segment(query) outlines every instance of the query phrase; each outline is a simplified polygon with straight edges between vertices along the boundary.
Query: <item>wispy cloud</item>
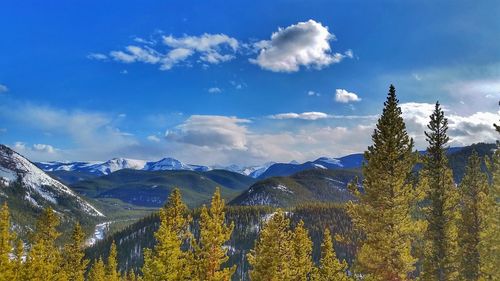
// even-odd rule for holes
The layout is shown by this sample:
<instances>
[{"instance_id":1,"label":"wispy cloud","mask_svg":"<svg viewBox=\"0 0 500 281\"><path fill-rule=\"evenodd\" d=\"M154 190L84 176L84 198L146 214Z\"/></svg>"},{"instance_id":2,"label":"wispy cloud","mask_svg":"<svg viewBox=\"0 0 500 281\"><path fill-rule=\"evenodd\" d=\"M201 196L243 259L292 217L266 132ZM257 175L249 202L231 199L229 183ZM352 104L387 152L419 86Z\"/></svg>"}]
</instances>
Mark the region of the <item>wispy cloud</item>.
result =
<instances>
[{"instance_id":1,"label":"wispy cloud","mask_svg":"<svg viewBox=\"0 0 500 281\"><path fill-rule=\"evenodd\" d=\"M9 91L8 87L2 84L0 84L0 94L5 93Z\"/></svg>"},{"instance_id":2,"label":"wispy cloud","mask_svg":"<svg viewBox=\"0 0 500 281\"><path fill-rule=\"evenodd\" d=\"M273 115L270 116L271 119L294 119L311 120L315 120L328 118L329 116L328 114L321 112L306 112L302 113L285 113Z\"/></svg>"},{"instance_id":3,"label":"wispy cloud","mask_svg":"<svg viewBox=\"0 0 500 281\"><path fill-rule=\"evenodd\" d=\"M216 87L212 87L208 89L208 92L211 93L221 93L222 91L220 88Z\"/></svg>"},{"instance_id":4,"label":"wispy cloud","mask_svg":"<svg viewBox=\"0 0 500 281\"><path fill-rule=\"evenodd\" d=\"M193 57L205 65L210 64L217 64L234 59L236 53L239 48L239 43L236 39L224 34L210 34L206 33L199 36L191 36L185 35L181 37L174 37L173 35L163 36L158 40L148 40L137 37L133 39L136 44L127 46L122 50L115 50L108 53L110 57L115 61L128 64L135 63L141 63L159 65L159 70L169 70L173 67ZM93 53L88 55L89 59L106 60L108 56L100 53Z\"/></svg>"}]
</instances>

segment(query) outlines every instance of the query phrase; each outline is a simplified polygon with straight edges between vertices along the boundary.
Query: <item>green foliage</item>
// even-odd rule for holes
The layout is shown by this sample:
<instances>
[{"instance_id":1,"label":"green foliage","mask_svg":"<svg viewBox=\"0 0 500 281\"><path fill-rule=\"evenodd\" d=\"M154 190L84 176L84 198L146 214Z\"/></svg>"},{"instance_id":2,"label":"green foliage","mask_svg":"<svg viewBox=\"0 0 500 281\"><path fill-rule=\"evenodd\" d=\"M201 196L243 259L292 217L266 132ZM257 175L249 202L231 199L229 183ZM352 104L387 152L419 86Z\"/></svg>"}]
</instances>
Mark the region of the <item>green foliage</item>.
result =
<instances>
[{"instance_id":1,"label":"green foliage","mask_svg":"<svg viewBox=\"0 0 500 281\"><path fill-rule=\"evenodd\" d=\"M88 281L107 281L106 274L105 266L103 261L101 260L103 259L98 258L93 264L89 272L88 277Z\"/></svg>"},{"instance_id":2,"label":"green foliage","mask_svg":"<svg viewBox=\"0 0 500 281\"><path fill-rule=\"evenodd\" d=\"M195 256L197 268L196 269L196 274L199 280L213 281L226 280L230 280L236 268L235 267L223 268L224 263L228 261L229 257L227 255L228 248L224 246L230 238L235 224L226 225L224 209L225 205L224 201L221 197L219 188L217 188L214 195L209 210L203 205L200 217L200 233L198 243L196 246Z\"/></svg>"},{"instance_id":3,"label":"green foliage","mask_svg":"<svg viewBox=\"0 0 500 281\"><path fill-rule=\"evenodd\" d=\"M15 280L16 270L16 263L17 257L13 261L10 256L14 247L15 237L14 233L11 230L10 215L8 207L5 202L0 211L0 274L0 281L6 281Z\"/></svg>"},{"instance_id":4,"label":"green foliage","mask_svg":"<svg viewBox=\"0 0 500 281\"><path fill-rule=\"evenodd\" d=\"M71 236L71 242L64 247L63 258L64 256L63 265L65 270L67 274L67 281L83 281L85 272L88 264L88 260L84 259L84 253L83 251L85 239L85 233L78 222L75 226Z\"/></svg>"},{"instance_id":5,"label":"green foliage","mask_svg":"<svg viewBox=\"0 0 500 281\"><path fill-rule=\"evenodd\" d=\"M428 125L429 132L425 132L428 142L427 153L423 158L424 166L420 174L420 182L419 189L425 190L425 203L424 214L426 221L426 228L424 236L424 254L422 280L436 280L443 281L448 280L450 281L458 279L458 238L457 221L459 218L458 199L458 191L455 186L451 170L448 166L448 160L446 156L446 145L449 139L447 135L447 120L444 116L444 113L437 102L433 113L430 117L430 122Z\"/></svg>"},{"instance_id":6,"label":"green foliage","mask_svg":"<svg viewBox=\"0 0 500 281\"><path fill-rule=\"evenodd\" d=\"M316 281L349 281L354 280L347 275L348 265L346 261L340 261L338 260L334 249L331 235L328 227L324 232L324 238L321 244L321 257L318 268L314 270L311 280Z\"/></svg>"},{"instance_id":7,"label":"green foliage","mask_svg":"<svg viewBox=\"0 0 500 281\"><path fill-rule=\"evenodd\" d=\"M250 279L253 281L264 281L291 280L291 261L293 254L293 250L291 246L291 242L293 234L290 229L290 222L282 210L277 210L265 225L261 232L253 250L248 254L248 258L251 268L249 272Z\"/></svg>"},{"instance_id":8,"label":"green foliage","mask_svg":"<svg viewBox=\"0 0 500 281\"><path fill-rule=\"evenodd\" d=\"M192 237L189 231L189 225L191 218L188 213L187 206L183 203L179 189L175 189L171 194L166 205L160 212L160 225L158 230L155 234L156 242L156 246L151 250L147 250L144 255L144 264L143 268L144 280L170 280L174 281L181 280L189 280L192 276L192 269L193 259L192 254L188 251L183 251L182 246L187 244Z\"/></svg>"},{"instance_id":9,"label":"green foliage","mask_svg":"<svg viewBox=\"0 0 500 281\"><path fill-rule=\"evenodd\" d=\"M488 228L485 219L485 213L489 211L488 194L488 182L487 175L481 171L481 160L477 153L473 153L469 159L466 169L464 177L460 185L461 199L462 200L461 219L459 225L459 240L461 260L460 269L460 276L462 280L479 280L482 276L480 269L481 265L481 257L479 249L484 233Z\"/></svg>"},{"instance_id":10,"label":"green foliage","mask_svg":"<svg viewBox=\"0 0 500 281\"><path fill-rule=\"evenodd\" d=\"M481 264L480 269L482 277L486 280L500 280L500 267L498 266L500 263L500 149L497 149L488 163L488 168L492 177L488 195L485 203L486 205L483 212L485 228L481 235L481 240L479 246L479 250L481 257ZM500 133L500 127L496 126L497 131Z\"/></svg>"},{"instance_id":11,"label":"green foliage","mask_svg":"<svg viewBox=\"0 0 500 281\"><path fill-rule=\"evenodd\" d=\"M118 281L120 280L120 276L119 271L117 264L117 251L115 242L113 241L111 245L110 251L105 268L106 276L106 280L109 281Z\"/></svg>"},{"instance_id":12,"label":"green foliage","mask_svg":"<svg viewBox=\"0 0 500 281\"><path fill-rule=\"evenodd\" d=\"M307 280L310 276L313 269L312 252L312 244L313 244L307 231L304 227L303 221L299 221L293 232L291 243L293 254L290 262L291 266L291 272L292 280Z\"/></svg>"},{"instance_id":13,"label":"green foliage","mask_svg":"<svg viewBox=\"0 0 500 281\"><path fill-rule=\"evenodd\" d=\"M420 231L419 226L412 216L418 199L418 195L412 183L412 171L416 161L416 156L413 152L413 142L407 134L401 111L396 96L395 88L391 85L382 115L379 119L374 133L372 137L373 143L365 153L365 163L363 167L363 193L357 192L358 202L351 201L349 205L349 212L357 229L363 232L365 236L357 254L357 262L359 273L371 275L375 280L407 280L411 272L415 271L415 264L417 260L412 254L412 242L416 234Z\"/></svg>"},{"instance_id":14,"label":"green foliage","mask_svg":"<svg viewBox=\"0 0 500 281\"><path fill-rule=\"evenodd\" d=\"M31 246L27 254L24 273L27 280L39 281L56 280L66 280L67 278L63 265L62 256L55 242L60 235L60 234L57 230L60 221L57 215L52 208L48 207L43 212L36 224L36 229L31 235Z\"/></svg>"}]
</instances>

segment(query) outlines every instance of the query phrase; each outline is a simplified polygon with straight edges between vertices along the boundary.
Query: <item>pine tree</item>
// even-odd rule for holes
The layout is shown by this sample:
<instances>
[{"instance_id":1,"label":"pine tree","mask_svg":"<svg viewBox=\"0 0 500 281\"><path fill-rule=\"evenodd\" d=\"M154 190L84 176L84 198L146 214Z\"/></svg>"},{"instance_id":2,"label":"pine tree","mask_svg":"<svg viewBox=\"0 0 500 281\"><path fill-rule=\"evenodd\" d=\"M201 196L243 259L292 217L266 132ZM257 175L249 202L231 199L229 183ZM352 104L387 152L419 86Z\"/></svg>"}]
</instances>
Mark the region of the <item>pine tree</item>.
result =
<instances>
[{"instance_id":1,"label":"pine tree","mask_svg":"<svg viewBox=\"0 0 500 281\"><path fill-rule=\"evenodd\" d=\"M491 175L491 183L489 187L489 193L484 202L485 206L482 210L482 214L484 218L484 224L485 228L482 232L480 237L479 250L481 260L480 269L482 280L500 280L500 197L500 142L497 141L497 148L491 158L487 163L488 169ZM495 125L497 132L500 132L500 126Z\"/></svg>"},{"instance_id":2,"label":"pine tree","mask_svg":"<svg viewBox=\"0 0 500 281\"><path fill-rule=\"evenodd\" d=\"M154 249L145 252L145 261L143 269L144 280L190 280L192 273L192 267L193 259L192 254L189 250L183 251L182 247L184 243L188 243L192 238L188 228L192 218L188 216L188 208L182 201L180 190L176 188L171 194L165 207L160 210L160 226L155 235L157 243Z\"/></svg>"},{"instance_id":3,"label":"pine tree","mask_svg":"<svg viewBox=\"0 0 500 281\"><path fill-rule=\"evenodd\" d=\"M62 280L67 280L63 266L61 254L55 243L60 234L57 230L57 226L59 225L59 219L52 208L48 207L44 211L36 223L36 227L34 232L31 236L31 246L27 255L25 267L25 279L33 281Z\"/></svg>"},{"instance_id":4,"label":"pine tree","mask_svg":"<svg viewBox=\"0 0 500 281\"><path fill-rule=\"evenodd\" d=\"M107 281L105 266L102 260L103 259L98 258L94 263L91 268L88 275L88 281Z\"/></svg>"},{"instance_id":5,"label":"pine tree","mask_svg":"<svg viewBox=\"0 0 500 281\"><path fill-rule=\"evenodd\" d=\"M396 95L395 89L391 84L384 109L372 137L373 143L364 154L365 160L363 167L363 193L357 191L358 198L357 202L350 201L348 208L349 213L353 220L354 226L364 234L365 238L357 253L357 263L360 273L367 275L376 280L390 281L407 280L410 273L415 270L416 258L411 254L413 237L420 232L420 225L414 221L412 215L419 197L412 183L412 170L416 161L416 155L413 151L413 140L408 136Z\"/></svg>"},{"instance_id":6,"label":"pine tree","mask_svg":"<svg viewBox=\"0 0 500 281\"><path fill-rule=\"evenodd\" d=\"M222 268L223 264L228 260L227 252L228 248L223 245L230 239L235 224L227 226L225 222L224 201L221 197L219 188L217 188L212 198L210 209L205 206L202 207L200 218L200 235L197 248L196 259L198 268L197 273L199 280L214 281L230 280L236 268L234 266L230 268Z\"/></svg>"},{"instance_id":7,"label":"pine tree","mask_svg":"<svg viewBox=\"0 0 500 281\"><path fill-rule=\"evenodd\" d=\"M15 242L15 248L13 260L14 264L14 278L10 280L13 281L23 281L24 273L24 259L23 261L24 255L24 244L22 240L18 238L17 238Z\"/></svg>"},{"instance_id":8,"label":"pine tree","mask_svg":"<svg viewBox=\"0 0 500 281\"><path fill-rule=\"evenodd\" d=\"M337 257L334 249L331 235L329 229L327 228L324 233L323 241L321 245L321 257L319 266L314 272L312 280L315 281L349 281L354 280L347 275L348 264L344 261L340 262Z\"/></svg>"},{"instance_id":9,"label":"pine tree","mask_svg":"<svg viewBox=\"0 0 500 281\"><path fill-rule=\"evenodd\" d=\"M312 247L313 245L308 233L308 232L304 227L303 221L299 221L298 225L294 229L292 237L292 245L293 255L291 261L291 270L292 280L298 280L296 281L307 280L310 276L311 272L313 268L312 255Z\"/></svg>"},{"instance_id":10,"label":"pine tree","mask_svg":"<svg viewBox=\"0 0 500 281\"><path fill-rule=\"evenodd\" d=\"M461 253L460 276L462 280L480 280L481 276L480 270L481 262L481 258L479 248L482 238L482 234L485 229L484 210L486 204L486 200L488 196L488 180L486 175L481 170L481 160L477 153L474 151L468 160L468 164L466 168L464 176L460 185L461 198L462 202L461 215L461 219L459 225L459 244Z\"/></svg>"},{"instance_id":11,"label":"pine tree","mask_svg":"<svg viewBox=\"0 0 500 281\"><path fill-rule=\"evenodd\" d=\"M420 174L421 184L420 188L425 186L425 203L429 205L425 209L426 227L424 238L424 242L425 246L424 253L422 280L436 280L441 281L450 280L456 280L458 276L458 238L457 221L459 218L458 199L458 191L455 186L451 169L448 166L448 162L446 154L446 145L449 140L447 135L448 123L438 102L437 101L434 111L430 117L430 122L428 125L429 132L425 132L426 138L428 142L427 153L424 157L424 167Z\"/></svg>"},{"instance_id":12,"label":"pine tree","mask_svg":"<svg viewBox=\"0 0 500 281\"><path fill-rule=\"evenodd\" d=\"M254 247L248 255L248 261L251 267L249 272L250 280L255 281L272 281L291 280L291 260L293 255L292 242L293 233L290 230L290 222L282 210L278 209L264 226Z\"/></svg>"},{"instance_id":13,"label":"pine tree","mask_svg":"<svg viewBox=\"0 0 500 281\"><path fill-rule=\"evenodd\" d=\"M64 265L68 281L83 281L85 272L88 264L88 260L84 259L85 254L83 250L84 244L85 235L81 226L79 223L76 223L71 236L71 242L65 246L64 251Z\"/></svg>"},{"instance_id":14,"label":"pine tree","mask_svg":"<svg viewBox=\"0 0 500 281\"><path fill-rule=\"evenodd\" d=\"M0 211L0 274L0 281L9 281L15 279L15 261L11 260L10 255L13 254L15 236L12 232L10 228L11 227L10 220L10 215L7 204L5 202Z\"/></svg>"},{"instance_id":15,"label":"pine tree","mask_svg":"<svg viewBox=\"0 0 500 281\"><path fill-rule=\"evenodd\" d=\"M120 281L120 276L117 261L117 251L115 242L113 241L110 247L109 255L107 261L105 268L106 276L106 281Z\"/></svg>"}]
</instances>

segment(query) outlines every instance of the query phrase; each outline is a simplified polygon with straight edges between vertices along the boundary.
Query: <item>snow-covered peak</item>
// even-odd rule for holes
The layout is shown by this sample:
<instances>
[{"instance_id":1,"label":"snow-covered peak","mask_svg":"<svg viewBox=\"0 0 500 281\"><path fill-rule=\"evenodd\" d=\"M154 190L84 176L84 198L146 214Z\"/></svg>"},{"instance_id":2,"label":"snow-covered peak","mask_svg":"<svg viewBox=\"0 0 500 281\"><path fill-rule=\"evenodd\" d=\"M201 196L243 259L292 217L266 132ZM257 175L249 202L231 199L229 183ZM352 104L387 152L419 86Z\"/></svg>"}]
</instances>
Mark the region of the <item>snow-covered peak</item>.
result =
<instances>
[{"instance_id":1,"label":"snow-covered peak","mask_svg":"<svg viewBox=\"0 0 500 281\"><path fill-rule=\"evenodd\" d=\"M4 145L0 145L0 176L3 182L10 184L15 181L19 181L26 190L24 199L28 201L37 207L42 206L41 202L37 202L33 196L36 194L52 204L57 205L59 198L68 197L75 199L79 206L77 206L88 214L94 216L102 216L104 215L87 202L82 199L69 188L51 177L24 157Z\"/></svg>"},{"instance_id":2,"label":"snow-covered peak","mask_svg":"<svg viewBox=\"0 0 500 281\"><path fill-rule=\"evenodd\" d=\"M101 173L105 175L109 174L122 169L143 169L147 161L142 160L123 158L114 158L105 162L92 165L88 166L89 170L92 172Z\"/></svg>"},{"instance_id":3,"label":"snow-covered peak","mask_svg":"<svg viewBox=\"0 0 500 281\"><path fill-rule=\"evenodd\" d=\"M322 158L318 158L315 162L320 162L329 164L334 165L338 165L336 166L342 167L343 165L340 159L324 157L320 157Z\"/></svg>"},{"instance_id":4,"label":"snow-covered peak","mask_svg":"<svg viewBox=\"0 0 500 281\"><path fill-rule=\"evenodd\" d=\"M173 158L164 158L156 162L147 162L144 166L144 170L152 171L165 170L193 170L193 168L189 165L185 164L178 160Z\"/></svg>"}]
</instances>

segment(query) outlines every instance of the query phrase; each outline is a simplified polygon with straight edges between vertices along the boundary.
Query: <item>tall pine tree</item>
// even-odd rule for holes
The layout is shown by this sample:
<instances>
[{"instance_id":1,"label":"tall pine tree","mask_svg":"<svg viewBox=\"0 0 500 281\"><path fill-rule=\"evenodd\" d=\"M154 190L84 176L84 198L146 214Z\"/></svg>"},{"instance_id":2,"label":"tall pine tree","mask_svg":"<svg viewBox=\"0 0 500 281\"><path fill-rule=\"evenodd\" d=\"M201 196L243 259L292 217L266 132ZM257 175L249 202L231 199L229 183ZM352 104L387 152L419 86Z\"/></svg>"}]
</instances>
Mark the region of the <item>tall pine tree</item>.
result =
<instances>
[{"instance_id":1,"label":"tall pine tree","mask_svg":"<svg viewBox=\"0 0 500 281\"><path fill-rule=\"evenodd\" d=\"M90 281L107 281L106 274L105 266L104 263L101 258L98 258L92 265L92 266L89 271L87 280Z\"/></svg>"},{"instance_id":2,"label":"tall pine tree","mask_svg":"<svg viewBox=\"0 0 500 281\"><path fill-rule=\"evenodd\" d=\"M149 251L145 252L145 261L143 269L144 280L148 281L153 280L170 280L174 281L181 280L190 280L192 275L192 268L193 258L189 248L183 251L182 246L186 247L189 242L192 238L189 229L190 218L187 207L182 201L180 190L176 188L170 195L166 205L160 212L160 226L155 235L157 243L154 249Z\"/></svg>"},{"instance_id":3,"label":"tall pine tree","mask_svg":"<svg viewBox=\"0 0 500 281\"><path fill-rule=\"evenodd\" d=\"M480 271L481 263L481 258L479 248L486 225L484 218L484 208L486 207L488 194L488 180L486 174L481 171L481 159L474 150L468 161L464 176L460 185L460 190L462 203L461 214L461 219L459 225L459 241L461 261L460 268L460 276L462 280L481 280L482 275Z\"/></svg>"},{"instance_id":4,"label":"tall pine tree","mask_svg":"<svg viewBox=\"0 0 500 281\"><path fill-rule=\"evenodd\" d=\"M491 183L489 189L489 193L484 202L485 206L482 210L485 229L481 232L479 247L479 251L481 259L480 264L480 269L483 280L500 280L500 197L500 142L497 140L497 149L487 163L488 169L491 175ZM500 133L500 126L495 125L497 132Z\"/></svg>"},{"instance_id":5,"label":"tall pine tree","mask_svg":"<svg viewBox=\"0 0 500 281\"><path fill-rule=\"evenodd\" d=\"M291 261L291 274L292 279L297 281L306 280L310 277L313 268L312 255L312 248L313 244L309 236L308 231L304 228L304 224L302 220L301 220L294 229L291 242L292 242L292 246L293 254Z\"/></svg>"},{"instance_id":6,"label":"tall pine tree","mask_svg":"<svg viewBox=\"0 0 500 281\"><path fill-rule=\"evenodd\" d=\"M35 230L31 236L31 245L26 258L24 279L33 281L62 280L66 280L67 277L64 270L61 253L56 245L56 240L61 234L57 231L60 221L57 215L52 208L48 207L43 212L37 221Z\"/></svg>"},{"instance_id":7,"label":"tall pine tree","mask_svg":"<svg viewBox=\"0 0 500 281\"><path fill-rule=\"evenodd\" d=\"M225 205L224 201L221 197L219 188L217 188L212 198L210 209L205 206L202 207L200 218L200 235L196 252L197 272L199 280L212 281L221 281L225 280L229 281L235 270L235 266L228 268L223 268L224 263L228 260L227 249L224 245L230 238L235 224L226 225L224 209Z\"/></svg>"},{"instance_id":8,"label":"tall pine tree","mask_svg":"<svg viewBox=\"0 0 500 281\"><path fill-rule=\"evenodd\" d=\"M255 246L248 255L248 261L251 267L249 274L251 281L272 281L291 280L292 273L291 262L293 255L292 240L293 234L290 229L290 222L282 210L277 210L265 225L260 234Z\"/></svg>"},{"instance_id":9,"label":"tall pine tree","mask_svg":"<svg viewBox=\"0 0 500 281\"><path fill-rule=\"evenodd\" d=\"M312 281L352 281L353 279L347 275L347 271L348 267L346 261L339 261L337 257L334 249L331 235L329 229L327 228L324 233L323 241L321 245L321 257L320 261L319 266L315 271L313 275Z\"/></svg>"},{"instance_id":10,"label":"tall pine tree","mask_svg":"<svg viewBox=\"0 0 500 281\"><path fill-rule=\"evenodd\" d=\"M71 236L71 242L64 247L64 265L68 281L84 281L84 275L88 264L88 260L84 259L84 251L83 251L85 235L81 226L79 223L76 223Z\"/></svg>"},{"instance_id":11,"label":"tall pine tree","mask_svg":"<svg viewBox=\"0 0 500 281\"><path fill-rule=\"evenodd\" d=\"M110 247L110 249L107 261L105 268L106 274L106 281L120 281L120 276L118 267L117 250L115 241L113 241Z\"/></svg>"},{"instance_id":12,"label":"tall pine tree","mask_svg":"<svg viewBox=\"0 0 500 281\"><path fill-rule=\"evenodd\" d=\"M454 184L452 172L448 166L448 162L446 154L447 145L449 138L447 135L448 123L438 102L437 101L434 111L430 117L430 121L427 127L429 131L425 133L428 144L426 155L424 157L424 165L420 174L421 186L426 191L425 198L425 210L426 228L424 236L424 258L423 265L422 280L452 281L457 279L458 275L458 237L457 222L459 218L458 199L459 201L458 191Z\"/></svg>"},{"instance_id":13,"label":"tall pine tree","mask_svg":"<svg viewBox=\"0 0 500 281\"><path fill-rule=\"evenodd\" d=\"M357 192L358 198L357 202L350 201L348 210L356 228L364 233L365 238L357 253L357 266L360 273L371 276L374 280L392 281L407 280L411 272L415 270L416 258L412 256L412 245L413 237L420 231L419 226L414 220L412 216L418 197L417 193L412 183L412 170L416 161L416 155L413 151L413 140L408 136L396 95L395 88L391 84L383 112L378 122L372 138L373 143L364 154L365 160L363 167L363 186L364 192Z\"/></svg>"},{"instance_id":14,"label":"tall pine tree","mask_svg":"<svg viewBox=\"0 0 500 281\"><path fill-rule=\"evenodd\" d=\"M14 233L11 230L10 215L8 207L5 202L0 210L0 276L0 281L8 281L15 280L16 272L16 267L15 260L10 259L13 253L15 237Z\"/></svg>"}]
</instances>

